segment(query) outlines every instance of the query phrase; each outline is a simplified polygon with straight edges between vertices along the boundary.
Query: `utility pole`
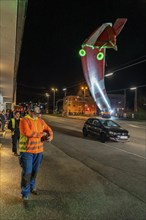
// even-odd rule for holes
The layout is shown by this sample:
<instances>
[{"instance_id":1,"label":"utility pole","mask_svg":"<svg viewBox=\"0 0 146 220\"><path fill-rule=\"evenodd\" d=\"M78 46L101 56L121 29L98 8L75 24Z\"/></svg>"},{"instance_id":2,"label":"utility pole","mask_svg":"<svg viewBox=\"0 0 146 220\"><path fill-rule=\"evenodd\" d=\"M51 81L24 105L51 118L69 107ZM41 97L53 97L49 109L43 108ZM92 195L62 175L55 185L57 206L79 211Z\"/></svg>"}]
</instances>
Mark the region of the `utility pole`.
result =
<instances>
[{"instance_id":1,"label":"utility pole","mask_svg":"<svg viewBox=\"0 0 146 220\"><path fill-rule=\"evenodd\" d=\"M124 89L124 111L126 111L126 89Z\"/></svg>"},{"instance_id":2,"label":"utility pole","mask_svg":"<svg viewBox=\"0 0 146 220\"><path fill-rule=\"evenodd\" d=\"M53 114L55 114L55 94L57 90L58 92L58 89L56 88L52 88L53 94Z\"/></svg>"}]
</instances>

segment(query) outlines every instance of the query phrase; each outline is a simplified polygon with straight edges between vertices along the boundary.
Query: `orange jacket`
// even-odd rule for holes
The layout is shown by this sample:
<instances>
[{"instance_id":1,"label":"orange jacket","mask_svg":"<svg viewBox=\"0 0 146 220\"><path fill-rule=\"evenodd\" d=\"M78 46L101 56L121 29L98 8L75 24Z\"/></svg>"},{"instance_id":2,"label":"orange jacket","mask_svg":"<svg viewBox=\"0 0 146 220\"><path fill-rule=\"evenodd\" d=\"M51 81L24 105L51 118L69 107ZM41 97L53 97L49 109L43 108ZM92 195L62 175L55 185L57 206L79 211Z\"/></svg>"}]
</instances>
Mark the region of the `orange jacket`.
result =
<instances>
[{"instance_id":1,"label":"orange jacket","mask_svg":"<svg viewBox=\"0 0 146 220\"><path fill-rule=\"evenodd\" d=\"M45 123L45 121L39 118L33 119L28 115L21 119L19 127L20 129L19 149L20 152L27 152L36 154L37 153L43 152L43 143L41 140L42 135L43 137L43 132L46 132L50 137L52 141L53 137L53 132L51 128Z\"/></svg>"}]
</instances>

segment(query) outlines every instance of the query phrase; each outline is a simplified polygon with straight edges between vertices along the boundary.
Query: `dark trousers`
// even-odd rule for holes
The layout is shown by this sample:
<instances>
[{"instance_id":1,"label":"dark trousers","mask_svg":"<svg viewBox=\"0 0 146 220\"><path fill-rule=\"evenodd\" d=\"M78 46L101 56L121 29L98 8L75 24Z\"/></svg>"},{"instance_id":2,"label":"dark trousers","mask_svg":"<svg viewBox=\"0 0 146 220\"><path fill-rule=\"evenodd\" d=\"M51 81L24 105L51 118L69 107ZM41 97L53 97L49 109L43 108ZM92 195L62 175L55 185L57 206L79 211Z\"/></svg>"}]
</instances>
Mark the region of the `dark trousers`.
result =
<instances>
[{"instance_id":1,"label":"dark trousers","mask_svg":"<svg viewBox=\"0 0 146 220\"><path fill-rule=\"evenodd\" d=\"M5 123L5 121L0 121L0 127L2 131L4 131Z\"/></svg>"},{"instance_id":2,"label":"dark trousers","mask_svg":"<svg viewBox=\"0 0 146 220\"><path fill-rule=\"evenodd\" d=\"M15 134L13 135L12 136L12 152L17 153L18 144L20 136L16 134Z\"/></svg>"},{"instance_id":3,"label":"dark trousers","mask_svg":"<svg viewBox=\"0 0 146 220\"><path fill-rule=\"evenodd\" d=\"M36 185L36 178L40 165L42 161L43 155L42 153L34 154L25 152L21 152L20 155L20 163L22 167L22 171L21 186L21 191L22 197L27 196L29 196L32 189L35 189Z\"/></svg>"}]
</instances>

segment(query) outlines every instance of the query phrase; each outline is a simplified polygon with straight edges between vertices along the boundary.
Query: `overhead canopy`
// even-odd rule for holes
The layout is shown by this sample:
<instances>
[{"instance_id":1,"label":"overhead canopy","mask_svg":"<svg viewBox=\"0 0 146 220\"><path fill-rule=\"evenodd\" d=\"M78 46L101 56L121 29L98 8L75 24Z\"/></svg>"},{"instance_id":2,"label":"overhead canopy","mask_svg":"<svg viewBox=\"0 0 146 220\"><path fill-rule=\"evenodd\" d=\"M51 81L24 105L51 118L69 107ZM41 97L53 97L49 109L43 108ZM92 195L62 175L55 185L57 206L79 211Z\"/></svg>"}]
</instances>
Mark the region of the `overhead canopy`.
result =
<instances>
[{"instance_id":1,"label":"overhead canopy","mask_svg":"<svg viewBox=\"0 0 146 220\"><path fill-rule=\"evenodd\" d=\"M24 26L26 9L27 5L27 0L3 0L5 1L0 1L0 105L1 105L5 102L10 102L12 103L16 101L16 87L17 89L16 81L17 71L19 60L20 51L21 47L23 31Z\"/></svg>"}]
</instances>

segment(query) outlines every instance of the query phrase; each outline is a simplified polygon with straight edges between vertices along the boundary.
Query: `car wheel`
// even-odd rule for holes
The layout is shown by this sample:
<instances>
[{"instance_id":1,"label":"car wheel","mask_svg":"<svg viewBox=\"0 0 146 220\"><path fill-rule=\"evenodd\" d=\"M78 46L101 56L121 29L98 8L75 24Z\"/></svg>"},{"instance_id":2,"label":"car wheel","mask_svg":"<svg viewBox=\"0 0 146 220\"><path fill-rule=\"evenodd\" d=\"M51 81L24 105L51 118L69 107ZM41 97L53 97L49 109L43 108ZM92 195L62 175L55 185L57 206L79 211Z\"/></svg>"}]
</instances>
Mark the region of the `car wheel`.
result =
<instances>
[{"instance_id":1,"label":"car wheel","mask_svg":"<svg viewBox=\"0 0 146 220\"><path fill-rule=\"evenodd\" d=\"M84 127L83 132L83 136L86 137L87 137L88 134L86 129Z\"/></svg>"},{"instance_id":2,"label":"car wheel","mask_svg":"<svg viewBox=\"0 0 146 220\"><path fill-rule=\"evenodd\" d=\"M105 133L101 133L100 138L101 142L104 143L106 142L107 138L106 134Z\"/></svg>"}]
</instances>

